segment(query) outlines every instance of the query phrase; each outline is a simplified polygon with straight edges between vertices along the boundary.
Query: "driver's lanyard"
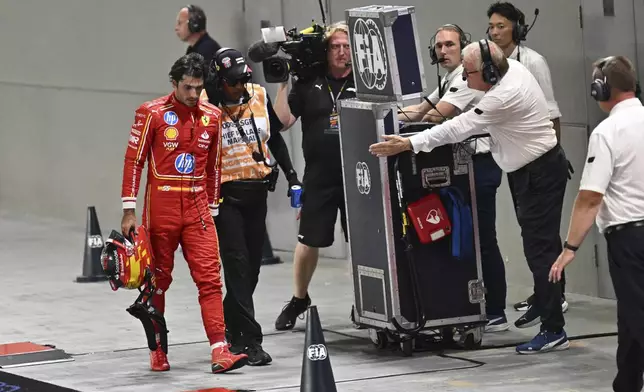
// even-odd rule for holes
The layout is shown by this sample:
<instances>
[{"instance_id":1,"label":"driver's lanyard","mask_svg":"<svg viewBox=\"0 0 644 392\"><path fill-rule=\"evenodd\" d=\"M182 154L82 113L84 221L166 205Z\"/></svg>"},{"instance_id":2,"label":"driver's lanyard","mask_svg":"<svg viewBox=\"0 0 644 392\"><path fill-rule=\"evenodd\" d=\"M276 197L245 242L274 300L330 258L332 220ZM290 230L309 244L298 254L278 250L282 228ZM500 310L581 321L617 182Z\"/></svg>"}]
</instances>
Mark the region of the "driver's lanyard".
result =
<instances>
[{"instance_id":1,"label":"driver's lanyard","mask_svg":"<svg viewBox=\"0 0 644 392\"><path fill-rule=\"evenodd\" d=\"M337 113L337 110L336 103L343 91L347 83L347 79L345 81L337 95L335 97L333 94L328 78L326 80L328 89L329 91L333 106L332 113Z\"/></svg>"}]
</instances>

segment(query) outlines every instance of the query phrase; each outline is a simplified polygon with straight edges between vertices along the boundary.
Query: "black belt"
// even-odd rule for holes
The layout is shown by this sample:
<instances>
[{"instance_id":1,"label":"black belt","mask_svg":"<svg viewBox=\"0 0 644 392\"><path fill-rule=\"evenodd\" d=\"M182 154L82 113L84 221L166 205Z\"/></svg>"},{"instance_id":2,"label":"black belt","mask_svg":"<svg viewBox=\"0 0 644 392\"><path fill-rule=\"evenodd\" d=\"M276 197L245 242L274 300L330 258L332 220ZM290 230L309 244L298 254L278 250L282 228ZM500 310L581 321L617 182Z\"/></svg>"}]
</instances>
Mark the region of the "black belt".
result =
<instances>
[{"instance_id":1,"label":"black belt","mask_svg":"<svg viewBox=\"0 0 644 392\"><path fill-rule=\"evenodd\" d=\"M644 227L644 220L638 220L640 221L635 221L608 227L604 230L604 234L607 235L628 228L640 227Z\"/></svg>"}]
</instances>

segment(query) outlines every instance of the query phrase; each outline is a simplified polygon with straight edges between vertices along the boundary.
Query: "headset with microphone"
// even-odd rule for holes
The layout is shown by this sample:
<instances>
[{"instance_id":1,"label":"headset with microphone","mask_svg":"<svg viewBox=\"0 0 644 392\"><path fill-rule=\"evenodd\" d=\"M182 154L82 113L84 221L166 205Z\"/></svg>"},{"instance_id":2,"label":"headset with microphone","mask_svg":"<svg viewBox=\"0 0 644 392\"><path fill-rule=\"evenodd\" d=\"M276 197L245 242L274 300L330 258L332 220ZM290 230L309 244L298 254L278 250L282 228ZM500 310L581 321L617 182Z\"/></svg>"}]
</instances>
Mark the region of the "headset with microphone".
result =
<instances>
[{"instance_id":1,"label":"headset with microphone","mask_svg":"<svg viewBox=\"0 0 644 392\"><path fill-rule=\"evenodd\" d=\"M529 32L535 24L539 13L539 9L535 8L534 14L534 18L532 23L529 27L525 22L525 17L524 13L520 10L513 6L512 7L516 15L516 20L512 20L512 40L518 45L521 41L525 41ZM493 40L489 33L489 26L486 31L486 34L489 40Z\"/></svg>"},{"instance_id":2,"label":"headset with microphone","mask_svg":"<svg viewBox=\"0 0 644 392\"><path fill-rule=\"evenodd\" d=\"M202 9L198 7L191 4L189 4L184 8L187 8L189 14L188 19L188 28L190 33L196 33L204 31L206 27L206 21L205 14Z\"/></svg>"},{"instance_id":3,"label":"headset with microphone","mask_svg":"<svg viewBox=\"0 0 644 392\"><path fill-rule=\"evenodd\" d=\"M431 60L432 60L431 64L434 65L439 63L444 60L438 58L435 47L435 40L438 33L439 32L446 29L450 29L454 30L459 33L459 38L460 50L462 51L471 41L469 34L465 33L458 25L454 24L447 24L440 27L430 40L429 51Z\"/></svg>"}]
</instances>

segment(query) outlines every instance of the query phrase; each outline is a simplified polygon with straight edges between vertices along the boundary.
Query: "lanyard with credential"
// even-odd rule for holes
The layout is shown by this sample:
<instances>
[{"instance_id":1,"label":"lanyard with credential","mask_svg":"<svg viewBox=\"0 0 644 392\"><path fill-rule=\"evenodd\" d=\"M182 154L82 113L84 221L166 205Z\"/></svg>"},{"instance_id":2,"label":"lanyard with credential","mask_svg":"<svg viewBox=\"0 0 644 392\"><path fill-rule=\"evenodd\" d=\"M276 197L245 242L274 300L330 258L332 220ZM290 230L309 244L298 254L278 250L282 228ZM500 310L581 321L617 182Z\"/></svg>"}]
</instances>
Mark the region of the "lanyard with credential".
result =
<instances>
[{"instance_id":1,"label":"lanyard with credential","mask_svg":"<svg viewBox=\"0 0 644 392\"><path fill-rule=\"evenodd\" d=\"M339 92L336 96L334 96L328 79L327 80L327 86L329 91L333 106L333 113L336 113L336 103L343 91L346 85L347 81L346 79L344 83L342 86Z\"/></svg>"}]
</instances>

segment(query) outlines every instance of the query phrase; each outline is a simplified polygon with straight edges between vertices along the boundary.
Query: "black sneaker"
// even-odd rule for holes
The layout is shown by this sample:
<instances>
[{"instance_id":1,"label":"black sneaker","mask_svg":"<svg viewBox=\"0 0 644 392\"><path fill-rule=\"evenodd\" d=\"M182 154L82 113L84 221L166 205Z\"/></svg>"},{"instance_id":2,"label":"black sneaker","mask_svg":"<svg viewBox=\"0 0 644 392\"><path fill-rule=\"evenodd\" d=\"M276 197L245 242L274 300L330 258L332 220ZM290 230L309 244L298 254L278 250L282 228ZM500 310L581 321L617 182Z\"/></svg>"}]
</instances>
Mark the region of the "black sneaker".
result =
<instances>
[{"instance_id":1,"label":"black sneaker","mask_svg":"<svg viewBox=\"0 0 644 392\"><path fill-rule=\"evenodd\" d=\"M230 344L229 351L236 355L244 352L245 346L243 342L240 334L233 335L228 329L225 333L226 341Z\"/></svg>"},{"instance_id":2,"label":"black sneaker","mask_svg":"<svg viewBox=\"0 0 644 392\"><path fill-rule=\"evenodd\" d=\"M525 300L514 304L514 308L516 311L520 311L524 312L528 310L528 307L532 305L534 301L534 294L533 294Z\"/></svg>"},{"instance_id":3,"label":"black sneaker","mask_svg":"<svg viewBox=\"0 0 644 392\"><path fill-rule=\"evenodd\" d=\"M306 311L311 302L308 293L304 299L293 297L292 298L287 305L285 305L275 322L275 328L278 330L289 330L293 328L296 322L296 319Z\"/></svg>"},{"instance_id":4,"label":"black sneaker","mask_svg":"<svg viewBox=\"0 0 644 392\"><path fill-rule=\"evenodd\" d=\"M519 318L515 322L515 326L518 328L526 328L534 326L541 322L539 313L534 306L529 306L527 311Z\"/></svg>"},{"instance_id":5,"label":"black sneaker","mask_svg":"<svg viewBox=\"0 0 644 392\"><path fill-rule=\"evenodd\" d=\"M524 312L527 311L528 307L532 305L534 301L534 294L527 299L523 301L516 303L513 305L515 310ZM561 299L562 312L565 313L568 309L570 304L566 301L565 294Z\"/></svg>"},{"instance_id":6,"label":"black sneaker","mask_svg":"<svg viewBox=\"0 0 644 392\"><path fill-rule=\"evenodd\" d=\"M254 344L246 348L244 352L248 357L248 366L261 366L266 365L272 362L271 356L263 350L262 346L258 344Z\"/></svg>"}]
</instances>

